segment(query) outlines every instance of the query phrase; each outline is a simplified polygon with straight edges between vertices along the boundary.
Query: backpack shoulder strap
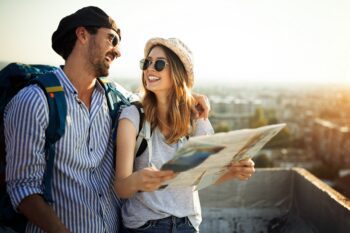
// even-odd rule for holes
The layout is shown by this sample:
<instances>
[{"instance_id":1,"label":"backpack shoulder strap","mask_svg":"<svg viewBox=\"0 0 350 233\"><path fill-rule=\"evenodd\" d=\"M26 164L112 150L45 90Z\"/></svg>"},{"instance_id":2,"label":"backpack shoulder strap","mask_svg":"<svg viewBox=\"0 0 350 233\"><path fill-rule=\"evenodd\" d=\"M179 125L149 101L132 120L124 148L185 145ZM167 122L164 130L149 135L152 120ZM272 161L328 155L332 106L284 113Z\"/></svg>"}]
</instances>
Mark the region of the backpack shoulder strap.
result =
<instances>
[{"instance_id":1,"label":"backpack shoulder strap","mask_svg":"<svg viewBox=\"0 0 350 233\"><path fill-rule=\"evenodd\" d=\"M136 139L135 154L135 158L140 156L145 150L149 144L147 141L151 137L152 131L149 123L147 121L147 126L146 124L144 111L140 102L134 102L131 104L135 105L138 111L140 116L139 129L138 134Z\"/></svg>"},{"instance_id":2,"label":"backpack shoulder strap","mask_svg":"<svg viewBox=\"0 0 350 233\"><path fill-rule=\"evenodd\" d=\"M148 121L144 120L142 124L142 127L138 135L136 140L135 153L135 158L141 155L145 150L148 146L148 156L149 154L148 162L149 166L152 166L151 159L152 161L152 143L151 136L152 132L150 124Z\"/></svg>"},{"instance_id":3,"label":"backpack shoulder strap","mask_svg":"<svg viewBox=\"0 0 350 233\"><path fill-rule=\"evenodd\" d=\"M144 123L145 113L144 115L144 110L142 106L141 102L137 101L138 102L132 102L131 105L134 105L137 109L139 113L140 119L139 124L139 128L138 135L142 129Z\"/></svg>"},{"instance_id":4,"label":"backpack shoulder strap","mask_svg":"<svg viewBox=\"0 0 350 233\"><path fill-rule=\"evenodd\" d=\"M128 100L126 96L124 96L122 92L117 89L117 87L110 79L106 78L99 78L97 79L103 88L104 88L108 106L112 120L112 121L116 120L118 113L119 110L121 105L130 105L130 101Z\"/></svg>"},{"instance_id":5,"label":"backpack shoulder strap","mask_svg":"<svg viewBox=\"0 0 350 233\"><path fill-rule=\"evenodd\" d=\"M46 139L45 145L46 157L46 168L44 174L43 183L44 191L43 195L45 200L48 202L53 202L52 195L51 185L55 153L54 146L55 142L59 140L64 133L65 129L65 123L67 112L67 106L64 94L64 90L55 74L51 72L41 75L34 79L29 83L33 84L37 84L44 92L46 96L48 104L49 110L49 121L48 126L45 133Z\"/></svg>"},{"instance_id":6,"label":"backpack shoulder strap","mask_svg":"<svg viewBox=\"0 0 350 233\"><path fill-rule=\"evenodd\" d=\"M47 98L49 110L49 123L48 127L46 131L46 139L50 141L51 143L55 143L64 133L65 127L65 123L67 112L67 107L65 98L64 94L64 90L55 74L51 72L39 76L31 81L32 84L38 84L44 92Z\"/></svg>"},{"instance_id":7,"label":"backpack shoulder strap","mask_svg":"<svg viewBox=\"0 0 350 233\"><path fill-rule=\"evenodd\" d=\"M153 166L152 161L153 150L151 137L151 127L149 122L148 121L144 121L144 125L145 139L147 143L148 151L148 156L149 154L148 161L149 161L148 164L151 168Z\"/></svg>"},{"instance_id":8,"label":"backpack shoulder strap","mask_svg":"<svg viewBox=\"0 0 350 233\"><path fill-rule=\"evenodd\" d=\"M140 101L130 101L126 95L125 90L120 87L117 87L115 83L108 78L98 78L98 80L104 89L112 121L112 125L113 139L116 140L116 133L118 125L118 121L121 111L121 106L127 106L134 105L138 111L140 116L139 129L136 141L135 153L136 157L140 156L144 152L147 147L147 143L143 135L139 135L143 127L144 119L144 112Z\"/></svg>"}]
</instances>

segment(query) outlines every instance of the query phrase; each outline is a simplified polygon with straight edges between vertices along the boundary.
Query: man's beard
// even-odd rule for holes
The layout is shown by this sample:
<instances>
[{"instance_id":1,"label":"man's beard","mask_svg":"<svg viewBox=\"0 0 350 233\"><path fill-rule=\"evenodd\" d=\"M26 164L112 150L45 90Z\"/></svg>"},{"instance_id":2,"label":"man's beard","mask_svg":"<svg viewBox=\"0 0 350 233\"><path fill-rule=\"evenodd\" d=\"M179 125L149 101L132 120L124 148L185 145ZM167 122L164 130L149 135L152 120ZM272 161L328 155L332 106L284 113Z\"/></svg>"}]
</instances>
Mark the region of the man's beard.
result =
<instances>
[{"instance_id":1,"label":"man's beard","mask_svg":"<svg viewBox=\"0 0 350 233\"><path fill-rule=\"evenodd\" d=\"M101 61L96 64L94 64L94 70L97 78L98 77L107 77L109 73L109 65L105 63L107 62Z\"/></svg>"},{"instance_id":2,"label":"man's beard","mask_svg":"<svg viewBox=\"0 0 350 233\"><path fill-rule=\"evenodd\" d=\"M90 63L92 66L93 71L96 77L104 77L108 76L109 72L109 65L108 63L105 59L106 54L102 55L101 49L96 45L95 41L94 41L89 50L89 59Z\"/></svg>"}]
</instances>

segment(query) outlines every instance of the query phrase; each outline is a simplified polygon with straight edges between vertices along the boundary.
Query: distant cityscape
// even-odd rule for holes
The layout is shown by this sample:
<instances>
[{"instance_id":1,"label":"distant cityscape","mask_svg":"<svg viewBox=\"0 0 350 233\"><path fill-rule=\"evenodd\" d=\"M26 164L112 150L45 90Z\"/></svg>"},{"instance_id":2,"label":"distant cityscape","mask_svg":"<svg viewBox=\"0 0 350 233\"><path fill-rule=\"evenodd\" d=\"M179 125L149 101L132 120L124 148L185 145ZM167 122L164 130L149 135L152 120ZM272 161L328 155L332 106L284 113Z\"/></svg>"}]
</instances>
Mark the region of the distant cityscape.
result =
<instances>
[{"instance_id":1,"label":"distant cityscape","mask_svg":"<svg viewBox=\"0 0 350 233\"><path fill-rule=\"evenodd\" d=\"M350 198L350 87L335 86L311 87L290 86L277 88L233 89L227 92L219 91L213 93L209 90L204 92L208 94L212 107L211 120L216 132L247 128L253 128L276 123L286 123L287 127L269 142L259 154L254 158L258 167L303 167L349 198Z\"/></svg>"}]
</instances>

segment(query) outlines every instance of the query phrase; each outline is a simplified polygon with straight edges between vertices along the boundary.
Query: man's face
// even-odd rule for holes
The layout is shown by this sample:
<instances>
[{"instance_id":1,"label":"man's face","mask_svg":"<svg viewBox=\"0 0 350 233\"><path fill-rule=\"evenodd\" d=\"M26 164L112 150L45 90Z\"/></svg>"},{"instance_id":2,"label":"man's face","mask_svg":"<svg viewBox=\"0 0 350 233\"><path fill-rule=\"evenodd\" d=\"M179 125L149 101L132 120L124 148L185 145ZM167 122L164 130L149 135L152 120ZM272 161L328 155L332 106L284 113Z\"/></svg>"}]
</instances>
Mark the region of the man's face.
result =
<instances>
[{"instance_id":1,"label":"man's face","mask_svg":"<svg viewBox=\"0 0 350 233\"><path fill-rule=\"evenodd\" d=\"M109 72L109 68L114 59L120 56L119 46L120 40L118 34L114 30L105 28L99 28L95 35L90 35L91 41L90 39L89 45L88 56L89 56L88 60L90 64L93 68L96 77L103 77L108 76Z\"/></svg>"}]
</instances>

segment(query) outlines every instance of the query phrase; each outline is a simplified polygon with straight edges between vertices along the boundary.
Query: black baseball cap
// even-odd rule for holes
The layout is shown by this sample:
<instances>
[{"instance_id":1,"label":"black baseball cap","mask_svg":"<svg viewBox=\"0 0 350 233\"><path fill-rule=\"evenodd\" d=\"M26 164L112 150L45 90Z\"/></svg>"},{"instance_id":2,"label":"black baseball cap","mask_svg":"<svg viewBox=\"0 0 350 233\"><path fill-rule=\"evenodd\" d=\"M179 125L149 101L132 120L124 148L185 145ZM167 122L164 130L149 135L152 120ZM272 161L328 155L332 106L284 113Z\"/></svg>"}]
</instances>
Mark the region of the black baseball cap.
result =
<instances>
[{"instance_id":1,"label":"black baseball cap","mask_svg":"<svg viewBox=\"0 0 350 233\"><path fill-rule=\"evenodd\" d=\"M112 29L117 33L120 34L120 30L117 26L116 22L102 10L95 6L89 6L78 10L74 13L63 18L60 22L57 29L53 34L51 39L52 41L52 48L56 53L60 54L64 45L63 39L66 35L68 33L80 26L87 26L100 27Z\"/></svg>"}]
</instances>

